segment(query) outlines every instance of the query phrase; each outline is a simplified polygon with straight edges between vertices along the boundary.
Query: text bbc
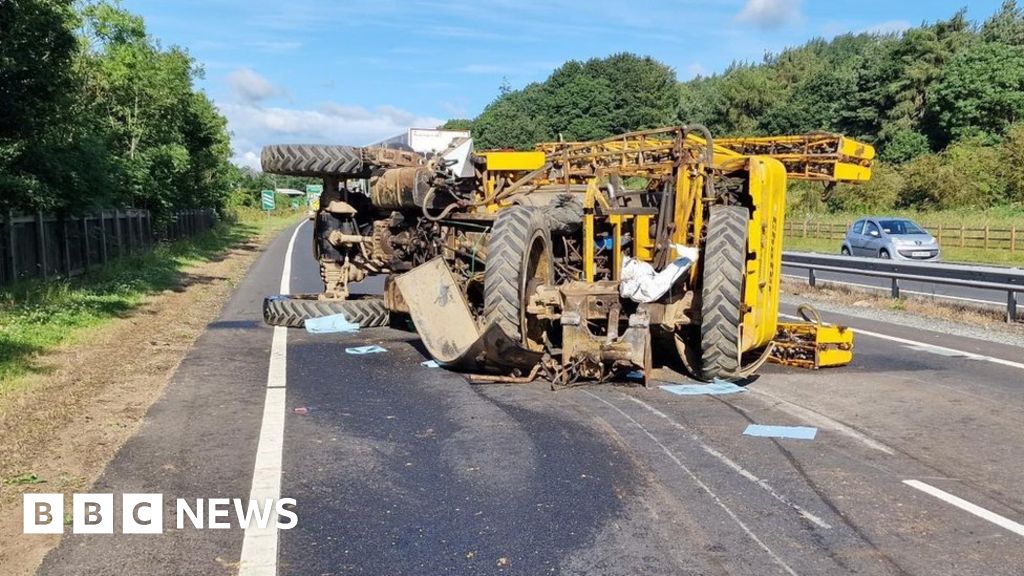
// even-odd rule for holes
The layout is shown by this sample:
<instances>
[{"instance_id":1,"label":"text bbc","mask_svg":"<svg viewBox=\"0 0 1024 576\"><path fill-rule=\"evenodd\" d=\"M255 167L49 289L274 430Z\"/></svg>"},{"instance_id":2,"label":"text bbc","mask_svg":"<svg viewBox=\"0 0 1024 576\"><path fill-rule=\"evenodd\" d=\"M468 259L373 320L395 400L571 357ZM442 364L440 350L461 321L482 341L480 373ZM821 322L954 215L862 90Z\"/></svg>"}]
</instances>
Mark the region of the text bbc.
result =
<instances>
[{"instance_id":1,"label":"text bbc","mask_svg":"<svg viewBox=\"0 0 1024 576\"><path fill-rule=\"evenodd\" d=\"M276 528L286 530L295 527L298 521L298 515L287 507L294 507L296 502L293 498L265 499L262 503L236 498L200 498L192 500L177 498L174 505L175 517L174 525L179 531L188 527L196 529L267 528L272 522ZM121 534L159 534L165 531L163 494L136 494L124 493L120 500ZM114 521L116 513L113 494L76 493L72 495L71 531L78 534L114 534ZM61 534L65 530L64 494L34 493L23 495L23 533L28 534Z\"/></svg>"}]
</instances>

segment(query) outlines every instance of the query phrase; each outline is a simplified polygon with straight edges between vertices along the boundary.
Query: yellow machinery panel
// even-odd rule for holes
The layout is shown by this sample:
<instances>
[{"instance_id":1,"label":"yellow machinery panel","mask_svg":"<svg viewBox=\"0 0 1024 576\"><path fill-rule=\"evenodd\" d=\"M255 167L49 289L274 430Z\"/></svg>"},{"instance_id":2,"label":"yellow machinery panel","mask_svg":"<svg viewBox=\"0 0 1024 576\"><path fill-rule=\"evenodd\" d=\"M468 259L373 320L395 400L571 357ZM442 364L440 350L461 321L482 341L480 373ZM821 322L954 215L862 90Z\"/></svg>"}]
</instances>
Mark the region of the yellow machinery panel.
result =
<instances>
[{"instance_id":1,"label":"yellow machinery panel","mask_svg":"<svg viewBox=\"0 0 1024 576\"><path fill-rule=\"evenodd\" d=\"M537 170L545 164L546 158L544 152L538 151L514 152L516 151L492 151L479 154L486 158L486 164L487 170L494 171L523 172Z\"/></svg>"},{"instance_id":2,"label":"yellow machinery panel","mask_svg":"<svg viewBox=\"0 0 1024 576\"><path fill-rule=\"evenodd\" d=\"M746 351L766 346L776 335L781 268L783 227L785 214L786 170L782 163L770 157L753 157L747 159L749 175L749 189L754 208L748 226L748 253L753 256L747 261L744 302L749 311L743 316L742 350Z\"/></svg>"},{"instance_id":3,"label":"yellow machinery panel","mask_svg":"<svg viewBox=\"0 0 1024 576\"><path fill-rule=\"evenodd\" d=\"M843 326L823 324L816 310L806 304L800 306L798 310L807 321L791 323L779 323L769 361L773 363L810 369L848 365L853 359L854 335L853 329Z\"/></svg>"}]
</instances>

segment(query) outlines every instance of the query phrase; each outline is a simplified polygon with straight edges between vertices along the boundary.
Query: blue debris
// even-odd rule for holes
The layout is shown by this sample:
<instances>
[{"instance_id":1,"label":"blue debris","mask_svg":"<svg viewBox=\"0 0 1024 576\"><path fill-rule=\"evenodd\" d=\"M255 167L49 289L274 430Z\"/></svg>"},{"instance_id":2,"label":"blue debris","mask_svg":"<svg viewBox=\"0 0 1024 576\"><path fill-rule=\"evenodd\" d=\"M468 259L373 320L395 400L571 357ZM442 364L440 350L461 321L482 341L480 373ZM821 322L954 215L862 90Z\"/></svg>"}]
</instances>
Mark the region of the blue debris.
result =
<instances>
[{"instance_id":1,"label":"blue debris","mask_svg":"<svg viewBox=\"0 0 1024 576\"><path fill-rule=\"evenodd\" d=\"M812 440L816 437L817 427L795 426L777 426L750 424L743 433L745 435L759 437L786 438L808 440Z\"/></svg>"},{"instance_id":2,"label":"blue debris","mask_svg":"<svg viewBox=\"0 0 1024 576\"><path fill-rule=\"evenodd\" d=\"M380 346L376 345L368 345L370 346L350 347L345 349L345 352L349 354L360 355L378 353L382 353L387 351L386 349Z\"/></svg>"},{"instance_id":3,"label":"blue debris","mask_svg":"<svg viewBox=\"0 0 1024 576\"><path fill-rule=\"evenodd\" d=\"M632 380L642 380L644 376L642 372L638 370L634 370L626 374L625 378Z\"/></svg>"},{"instance_id":4,"label":"blue debris","mask_svg":"<svg viewBox=\"0 0 1024 576\"><path fill-rule=\"evenodd\" d=\"M743 392L747 389L730 382L716 378L711 384L686 384L668 385L660 386L660 388L668 392L678 395L719 395Z\"/></svg>"},{"instance_id":5,"label":"blue debris","mask_svg":"<svg viewBox=\"0 0 1024 576\"><path fill-rule=\"evenodd\" d=\"M334 315L307 319L304 323L305 328L308 333L316 334L331 333L349 333L359 331L359 324L348 321L344 314L336 314Z\"/></svg>"},{"instance_id":6,"label":"blue debris","mask_svg":"<svg viewBox=\"0 0 1024 576\"><path fill-rule=\"evenodd\" d=\"M421 365L428 368L439 368L439 364L433 359L422 362L421 361Z\"/></svg>"}]
</instances>

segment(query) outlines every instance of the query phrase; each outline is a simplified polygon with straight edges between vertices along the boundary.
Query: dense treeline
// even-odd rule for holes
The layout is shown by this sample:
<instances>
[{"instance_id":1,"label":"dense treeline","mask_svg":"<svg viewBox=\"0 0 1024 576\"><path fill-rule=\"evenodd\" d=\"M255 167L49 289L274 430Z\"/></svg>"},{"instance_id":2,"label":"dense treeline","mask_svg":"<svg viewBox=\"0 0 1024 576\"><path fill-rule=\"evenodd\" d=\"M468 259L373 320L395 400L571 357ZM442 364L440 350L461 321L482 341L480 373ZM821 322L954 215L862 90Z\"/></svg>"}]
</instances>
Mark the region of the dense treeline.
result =
<instances>
[{"instance_id":1,"label":"dense treeline","mask_svg":"<svg viewBox=\"0 0 1024 576\"><path fill-rule=\"evenodd\" d=\"M620 54L605 59L566 63L543 82L514 91L507 88L474 121L452 121L472 128L481 146L525 148L537 140L594 138L671 122L701 122L720 135L752 135L798 133L820 130L840 132L876 144L882 160L872 183L831 196L833 209L942 208L978 208L1024 202L1024 93L1024 14L1014 1L1006 1L997 13L979 24L968 21L962 11L950 18L894 34L845 34L828 41L821 39L765 57L760 63L735 63L723 73L676 84L673 71L649 58Z\"/></svg>"},{"instance_id":2,"label":"dense treeline","mask_svg":"<svg viewBox=\"0 0 1024 576\"><path fill-rule=\"evenodd\" d=\"M176 208L222 207L242 176L229 162L230 145L226 122L207 96L194 87L203 70L185 50L177 47L165 48L147 32L142 19L122 9L116 2L76 2L72 0L0 0L0 209L82 212L95 207L127 206L151 209L159 218Z\"/></svg>"}]
</instances>

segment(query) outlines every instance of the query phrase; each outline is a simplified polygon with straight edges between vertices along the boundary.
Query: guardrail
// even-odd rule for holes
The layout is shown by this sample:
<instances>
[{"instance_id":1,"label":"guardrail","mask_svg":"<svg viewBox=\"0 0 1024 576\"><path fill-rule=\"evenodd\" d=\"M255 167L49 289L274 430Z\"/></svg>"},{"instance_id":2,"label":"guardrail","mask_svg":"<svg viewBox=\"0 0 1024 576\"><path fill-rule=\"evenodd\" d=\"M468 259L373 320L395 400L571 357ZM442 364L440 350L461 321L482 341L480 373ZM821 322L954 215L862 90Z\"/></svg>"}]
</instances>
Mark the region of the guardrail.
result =
<instances>
[{"instance_id":1,"label":"guardrail","mask_svg":"<svg viewBox=\"0 0 1024 576\"><path fill-rule=\"evenodd\" d=\"M891 294L893 298L900 298L900 281L912 281L965 287L1002 292L1006 292L1006 322L1016 322L1018 318L1017 305L1017 292L1024 293L1024 269L958 265L930 262L909 262L880 259L793 252L783 252L783 266L808 270L808 285L816 286L816 272L830 272L861 276L891 279Z\"/></svg>"}]
</instances>

